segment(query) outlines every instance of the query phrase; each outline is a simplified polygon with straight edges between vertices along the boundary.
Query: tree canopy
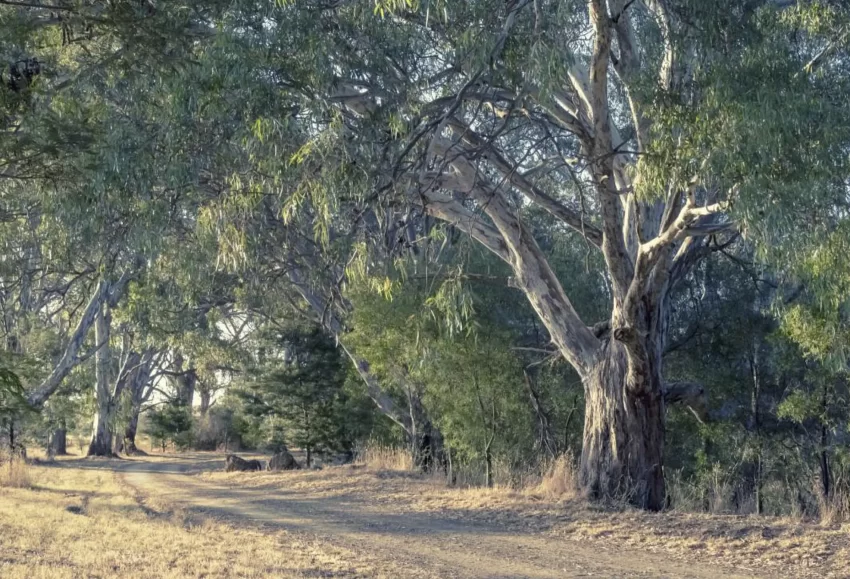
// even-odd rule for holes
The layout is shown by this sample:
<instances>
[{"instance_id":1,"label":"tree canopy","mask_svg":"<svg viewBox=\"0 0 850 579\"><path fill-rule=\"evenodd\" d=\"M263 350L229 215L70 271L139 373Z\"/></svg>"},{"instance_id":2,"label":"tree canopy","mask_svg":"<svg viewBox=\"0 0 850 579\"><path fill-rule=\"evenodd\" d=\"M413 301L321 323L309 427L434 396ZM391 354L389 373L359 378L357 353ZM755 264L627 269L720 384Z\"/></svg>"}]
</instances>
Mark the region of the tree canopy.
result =
<instances>
[{"instance_id":1,"label":"tree canopy","mask_svg":"<svg viewBox=\"0 0 850 579\"><path fill-rule=\"evenodd\" d=\"M29 407L87 394L62 386L93 367L93 454L108 454L133 442L140 413L150 408L154 426L163 432L173 405L181 405L205 445L229 444L231 437L273 445L260 423L272 414L285 422L284 443L322 451L349 450L371 436L402 439L424 469L455 460L484 467L490 485L498 462L530 465L572 449L580 454L579 483L588 498L624 501L654 511L668 504L670 471L697 480L717 465L731 465L761 512L765 485L792 445L800 472L815 468L826 496L847 430L846 402L850 143L850 9L832 0L510 0L302 0L279 2L58 2L53 4L0 2L4 68L0 90L0 294L6 350L37 368L21 382ZM718 451L723 440L746 441L741 457Z\"/></svg>"}]
</instances>

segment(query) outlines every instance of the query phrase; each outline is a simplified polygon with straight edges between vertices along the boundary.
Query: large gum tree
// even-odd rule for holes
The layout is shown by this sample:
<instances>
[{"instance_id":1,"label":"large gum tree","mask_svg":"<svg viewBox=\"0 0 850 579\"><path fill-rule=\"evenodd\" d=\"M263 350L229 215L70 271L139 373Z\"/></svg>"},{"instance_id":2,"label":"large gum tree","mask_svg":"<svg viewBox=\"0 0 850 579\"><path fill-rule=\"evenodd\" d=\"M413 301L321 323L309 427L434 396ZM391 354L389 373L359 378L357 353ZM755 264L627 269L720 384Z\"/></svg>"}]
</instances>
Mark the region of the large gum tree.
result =
<instances>
[{"instance_id":1,"label":"large gum tree","mask_svg":"<svg viewBox=\"0 0 850 579\"><path fill-rule=\"evenodd\" d=\"M293 206L310 201L317 210L308 213L315 229L347 208L355 219L362 207L407 216L414 229L434 218L468 234L512 267L515 286L530 302L558 350L584 381L586 404L580 482L589 497L624 499L642 508L661 509L665 500L663 465L665 403L701 393L697 385L666 382L662 367L670 314L669 295L700 259L733 243L807 243L802 224L821 231L834 226L846 204L847 101L846 15L837 5L774 0L748 1L647 0L414 2L297 2L266 12L259 27L238 19L231 29L249 51L259 49L270 66L253 80L272 84L296 103L287 119L257 116L254 124L257 149L274 150L280 163L264 163L268 183L285 196L284 213L294 218ZM578 231L589 250L602 253L603 270L575 272L599 278L611 304L608 320L583 320L525 222L529 209L545 209L561 227ZM292 141L294 125L307 137Z\"/></svg>"}]
</instances>

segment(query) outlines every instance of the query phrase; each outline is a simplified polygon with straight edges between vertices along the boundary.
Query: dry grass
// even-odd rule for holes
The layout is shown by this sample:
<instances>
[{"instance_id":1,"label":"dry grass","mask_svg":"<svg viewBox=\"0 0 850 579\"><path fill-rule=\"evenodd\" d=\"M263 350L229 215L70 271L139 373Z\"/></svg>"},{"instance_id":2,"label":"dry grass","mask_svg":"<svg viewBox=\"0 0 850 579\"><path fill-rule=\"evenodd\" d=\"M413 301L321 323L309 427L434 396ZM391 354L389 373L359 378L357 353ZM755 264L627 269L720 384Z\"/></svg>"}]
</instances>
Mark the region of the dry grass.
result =
<instances>
[{"instance_id":1,"label":"dry grass","mask_svg":"<svg viewBox=\"0 0 850 579\"><path fill-rule=\"evenodd\" d=\"M578 488L578 475L574 456L570 452L553 460L546 467L538 485L529 489L533 492L539 493L548 499L574 499L579 495Z\"/></svg>"},{"instance_id":2,"label":"dry grass","mask_svg":"<svg viewBox=\"0 0 850 579\"><path fill-rule=\"evenodd\" d=\"M355 457L355 463L361 465L367 466L372 469L378 470L397 471L412 471L416 470L414 459L409 449L370 443L357 451Z\"/></svg>"},{"instance_id":3,"label":"dry grass","mask_svg":"<svg viewBox=\"0 0 850 579\"><path fill-rule=\"evenodd\" d=\"M311 537L281 531L271 532L238 528L188 515L167 505L140 501L115 473L102 469L106 461L70 460L51 464L29 466L32 488L0 488L0 578L141 577L394 577L398 572L378 569L360 555Z\"/></svg>"},{"instance_id":4,"label":"dry grass","mask_svg":"<svg viewBox=\"0 0 850 579\"><path fill-rule=\"evenodd\" d=\"M571 453L567 453L543 464L541 471L517 473L509 464L496 461L495 466L495 488L507 492L519 491L541 494L550 499L570 499L578 496L578 479L575 456ZM389 473L394 472L420 473L409 449L377 444L367 444L355 453L355 466L368 468L373 471ZM452 486L473 492L484 491L483 484L485 477L483 468L475 468L468 465L454 470L455 481ZM437 483L447 482L441 470L435 469L431 476L419 474L420 481L428 478Z\"/></svg>"},{"instance_id":5,"label":"dry grass","mask_svg":"<svg viewBox=\"0 0 850 579\"><path fill-rule=\"evenodd\" d=\"M29 466L23 459L0 459L0 487L13 488L29 488L31 485Z\"/></svg>"},{"instance_id":6,"label":"dry grass","mask_svg":"<svg viewBox=\"0 0 850 579\"><path fill-rule=\"evenodd\" d=\"M331 508L357 508L371 516L419 515L437 521L480 524L517 535L539 534L603 547L611 551L626 549L656 554L672 561L700 562L768 574L809 578L850 576L850 525L808 523L795 519L729 515L700 515L678 512L650 514L628 509L599 508L574 497L574 464L567 456L551 464L543 478L524 489L448 488L443 480L415 473L393 452L370 454L376 462L328 468L318 471L234 473L205 472L196 479L224 487L261 490L264 498L286 501L307 497ZM135 495L115 474L102 468L110 462L90 460L60 460L54 465L30 465L31 488L0 488L0 577L20 578L99 576L211 577L406 576L389 560L380 560L381 553L354 551L346 544L294 533L237 527L193 516L164 503Z\"/></svg>"},{"instance_id":7,"label":"dry grass","mask_svg":"<svg viewBox=\"0 0 850 579\"><path fill-rule=\"evenodd\" d=\"M825 500L822 495L818 494L818 506L821 523L828 526L850 522L850 493L844 488L834 489L834 491L831 496Z\"/></svg>"},{"instance_id":8,"label":"dry grass","mask_svg":"<svg viewBox=\"0 0 850 579\"><path fill-rule=\"evenodd\" d=\"M419 514L465 523L475 522L516 533L544 533L583 543L597 542L609 549L623 548L664 554L672 560L701 562L786 577L850 577L850 525L826 525L787 518L669 512L660 514L647 513L626 508L603 508L572 497L574 474L571 461L565 459L554 463L537 486L524 489L496 488L448 488L442 480L413 473L357 465L327 468L322 471L281 473L205 473L201 478L235 487L262 489L267 496L274 497L278 490L286 495L302 492L324 500L354 501L374 511Z\"/></svg>"}]
</instances>

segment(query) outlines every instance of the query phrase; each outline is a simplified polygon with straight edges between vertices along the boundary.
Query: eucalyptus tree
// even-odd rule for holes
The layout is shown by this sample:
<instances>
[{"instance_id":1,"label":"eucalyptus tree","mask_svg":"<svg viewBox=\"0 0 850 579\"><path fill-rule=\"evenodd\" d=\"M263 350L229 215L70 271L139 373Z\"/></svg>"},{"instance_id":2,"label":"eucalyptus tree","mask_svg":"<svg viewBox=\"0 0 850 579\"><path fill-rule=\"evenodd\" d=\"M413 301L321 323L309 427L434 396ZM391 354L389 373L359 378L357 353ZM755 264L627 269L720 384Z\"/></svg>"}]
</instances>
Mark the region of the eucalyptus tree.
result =
<instances>
[{"instance_id":1,"label":"eucalyptus tree","mask_svg":"<svg viewBox=\"0 0 850 579\"><path fill-rule=\"evenodd\" d=\"M846 12L840 5L766 0L747 3L672 1L481 2L304 2L265 10L253 33L258 49L276 61L265 73L292 108L287 116L257 115L255 141L280 148L280 164L270 166L269 187L281 191L280 175L297 173L298 186L282 190L288 206L310 203L319 209L307 217L321 233L324 217L343 207L411 207L459 228L511 266L515 284L535 310L556 348L583 379L587 401L580 482L590 497L622 497L643 508L660 509L665 501L663 466L665 391L678 398L678 389L664 380L662 358L669 320L669 294L699 259L745 235L757 243L806 243L815 239L799 229L814 220L818 230L834 228L846 203L847 102ZM598 270L611 306L605 320L583 320L525 221L529 208L543 209L601 255L605 265ZM308 134L302 139L290 131L295 118ZM258 7L247 3L241 8L256 19Z\"/></svg>"},{"instance_id":2,"label":"eucalyptus tree","mask_svg":"<svg viewBox=\"0 0 850 579\"><path fill-rule=\"evenodd\" d=\"M319 322L343 349L379 410L398 424L413 439L417 438L418 418L414 418L389 395L370 370L370 364L347 345L345 320L351 307L342 294L346 266L363 237L393 239L387 228L395 223L391 212L370 211L357 217L355 210L342 213L326 212L316 218L308 217L309 208L299 207L300 220L289 219L296 206L276 194L282 188L295 187L297 183L281 173L287 162L279 157L281 131L291 143L309 137L309 126L296 119L300 96L282 91L276 79L267 72L277 66L276 55L265 52L266 34L260 23L272 6L266 6L266 11L247 9L230 14L228 33L219 35L214 42L197 49L197 65L182 70L175 97L164 102L161 108L180 118L189 117L194 125L174 123L167 127L172 136L185 129L192 137L208 145L203 174L197 185L206 197L194 210L197 221L193 230L200 240L216 248L216 254L207 265L224 276L230 274L242 282L237 308L272 322L283 312L290 316L294 301L306 305L293 308L300 315ZM262 114L278 118L274 139L264 140L265 122L255 122Z\"/></svg>"},{"instance_id":3,"label":"eucalyptus tree","mask_svg":"<svg viewBox=\"0 0 850 579\"><path fill-rule=\"evenodd\" d=\"M155 188L144 168L156 169L132 150L139 148L144 127L137 124L135 135L112 124L128 111L134 95L127 88L134 82L155 83L159 73L170 70L199 38L208 37L216 4L170 3L159 7L145 2L58 2L49 4L12 2L0 3L0 25L3 29L0 52L9 69L3 71L0 92L1 127L0 158L3 221L11 236L7 255L21 265L17 273L3 276L3 298L7 344L15 344L17 337L11 320L46 312L75 311L76 325L59 329L68 337L51 373L28 393L29 402L38 407L53 393L74 366L87 356L82 351L87 335L106 309L113 307L141 266L156 250L152 245L160 239L156 226L175 200L166 187ZM64 302L70 297L77 299L82 290L89 293L81 308ZM14 226L28 234L15 243ZM5 288L15 288L15 297Z\"/></svg>"},{"instance_id":4,"label":"eucalyptus tree","mask_svg":"<svg viewBox=\"0 0 850 579\"><path fill-rule=\"evenodd\" d=\"M848 387L848 339L850 335L850 277L846 256L850 243L846 221L841 221L833 230L824 232L822 242L813 250L796 252L784 265L801 285L796 300L779 303L780 332L783 337L796 346L800 354L799 366L777 411L779 415L795 424L799 441L796 447L803 453L816 457L819 487L819 506L829 508L835 498L846 490L847 459L844 453L850 416L847 411L850 394ZM840 484L846 485L844 489L835 489ZM793 357L784 360L786 366Z\"/></svg>"}]
</instances>

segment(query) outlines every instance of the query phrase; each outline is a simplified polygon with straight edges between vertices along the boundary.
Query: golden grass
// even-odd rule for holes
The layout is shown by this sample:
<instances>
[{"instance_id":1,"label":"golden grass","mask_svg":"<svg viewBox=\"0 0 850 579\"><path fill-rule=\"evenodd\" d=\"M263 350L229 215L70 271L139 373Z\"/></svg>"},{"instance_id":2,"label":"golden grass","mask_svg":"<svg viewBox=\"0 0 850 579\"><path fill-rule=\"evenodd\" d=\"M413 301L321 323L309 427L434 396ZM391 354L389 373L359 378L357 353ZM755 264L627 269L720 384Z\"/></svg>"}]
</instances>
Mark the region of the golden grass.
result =
<instances>
[{"instance_id":1,"label":"golden grass","mask_svg":"<svg viewBox=\"0 0 850 579\"><path fill-rule=\"evenodd\" d=\"M626 508L608 508L590 504L574 496L572 462L565 460L553 464L539 485L524 489L471 487L461 489L447 487L444 481L431 476L359 465L332 467L313 472L255 473L205 473L199 476L206 480L239 488L261 488L266 496L273 497L278 490L288 496L292 493L304 493L318 499L352 501L374 511L425 514L462 523L473 522L517 533L546 533L585 544L593 541L613 550L625 548L661 553L673 560L701 562L780 576L809 577L848 577L850 568L850 525L825 525L788 518L684 513L680 512L648 513Z\"/></svg>"},{"instance_id":2,"label":"golden grass","mask_svg":"<svg viewBox=\"0 0 850 579\"><path fill-rule=\"evenodd\" d=\"M402 448L377 444L369 443L356 452L355 463L360 465L364 465L376 470L399 471L412 471L416 470L414 459L409 449Z\"/></svg>"},{"instance_id":3,"label":"golden grass","mask_svg":"<svg viewBox=\"0 0 850 579\"><path fill-rule=\"evenodd\" d=\"M101 469L105 461L70 460L51 465L30 466L32 488L0 488L0 577L11 579L94 577L274 577L358 576L393 577L397 572L382 571L359 555L311 537L303 537L283 531L269 532L240 528L188 515L182 511L158 504L156 509L137 501L132 490L112 471Z\"/></svg>"},{"instance_id":4,"label":"golden grass","mask_svg":"<svg viewBox=\"0 0 850 579\"><path fill-rule=\"evenodd\" d=\"M850 522L850 493L844 488L834 489L832 494L829 498L825 499L818 493L819 501L819 510L821 523L828 526Z\"/></svg>"},{"instance_id":5,"label":"golden grass","mask_svg":"<svg viewBox=\"0 0 850 579\"><path fill-rule=\"evenodd\" d=\"M574 469L569 457L553 463L539 482L524 489L448 488L443 480L396 467L406 464L387 452L378 466L357 464L312 471L232 473L203 472L196 479L224 487L259 490L269 500L320 500L328 509L357 507L371 516L415 514L522 535L532 533L603 546L608 550L628 549L657 553L672 560L700 562L781 576L808 577L846 577L850 568L850 525L808 523L793 519L730 515L700 515L676 512L652 514L626 509L600 508L574 497ZM31 465L29 471L32 488L0 488L0 578L152 576L157 577L272 577L336 576L403 577L388 554L353 551L344 543L294 533L238 527L191 515L155 498L138 496L119 476L103 468L111 462L91 460L60 460L54 465Z\"/></svg>"},{"instance_id":6,"label":"golden grass","mask_svg":"<svg viewBox=\"0 0 850 579\"><path fill-rule=\"evenodd\" d=\"M578 477L574 457L570 452L556 458L546 466L540 481L535 487L531 487L532 492L538 493L549 499L574 499L579 495L578 486Z\"/></svg>"},{"instance_id":7,"label":"golden grass","mask_svg":"<svg viewBox=\"0 0 850 579\"><path fill-rule=\"evenodd\" d=\"M0 460L0 487L13 488L29 488L31 484L29 469L29 465L23 459L8 459L6 460Z\"/></svg>"}]
</instances>

